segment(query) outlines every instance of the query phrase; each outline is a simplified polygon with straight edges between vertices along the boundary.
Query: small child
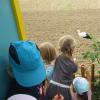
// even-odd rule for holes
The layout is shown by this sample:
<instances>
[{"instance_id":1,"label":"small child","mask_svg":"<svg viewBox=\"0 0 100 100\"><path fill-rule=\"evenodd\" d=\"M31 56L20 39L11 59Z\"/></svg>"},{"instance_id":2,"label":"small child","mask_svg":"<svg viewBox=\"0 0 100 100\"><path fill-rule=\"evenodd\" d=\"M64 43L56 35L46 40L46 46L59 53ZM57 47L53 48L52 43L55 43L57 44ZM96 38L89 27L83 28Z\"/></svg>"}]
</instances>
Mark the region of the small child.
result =
<instances>
[{"instance_id":1,"label":"small child","mask_svg":"<svg viewBox=\"0 0 100 100\"><path fill-rule=\"evenodd\" d=\"M73 92L72 90L72 100L91 100L91 95L92 95L88 81L84 78L82 77L76 77L73 81L73 87L75 91Z\"/></svg>"},{"instance_id":2,"label":"small child","mask_svg":"<svg viewBox=\"0 0 100 100\"><path fill-rule=\"evenodd\" d=\"M66 36L61 37L59 41L59 45L61 53L56 59L55 61L55 65L53 75L51 81L50 79L50 84L46 92L46 100L52 100L52 99L56 94L60 95L61 94L64 98L64 100L72 100L71 96L70 89L69 89L71 84L73 80L73 75L77 70L77 66L74 61L73 58L73 52L75 47L75 43L74 39L70 36L64 35Z\"/></svg>"},{"instance_id":3,"label":"small child","mask_svg":"<svg viewBox=\"0 0 100 100\"><path fill-rule=\"evenodd\" d=\"M44 91L43 89L44 83L46 77L45 66L39 50L36 44L36 43L29 41L15 41L10 44L9 51L9 62L11 66L13 74L13 78L10 85L11 85L7 94L6 100L10 100L8 99L12 97L12 96L17 97L13 95L20 94L25 94L33 97L37 99L37 100L41 100L43 97L43 92L42 94L41 90ZM18 99L20 95L17 95Z\"/></svg>"},{"instance_id":4,"label":"small child","mask_svg":"<svg viewBox=\"0 0 100 100\"><path fill-rule=\"evenodd\" d=\"M40 48L39 46L41 54L46 64L46 72L48 82L50 79L51 81L52 73L53 75L54 65L54 61L56 57L56 50L54 46L54 45L49 42L45 42L41 44L40 43Z\"/></svg>"}]
</instances>

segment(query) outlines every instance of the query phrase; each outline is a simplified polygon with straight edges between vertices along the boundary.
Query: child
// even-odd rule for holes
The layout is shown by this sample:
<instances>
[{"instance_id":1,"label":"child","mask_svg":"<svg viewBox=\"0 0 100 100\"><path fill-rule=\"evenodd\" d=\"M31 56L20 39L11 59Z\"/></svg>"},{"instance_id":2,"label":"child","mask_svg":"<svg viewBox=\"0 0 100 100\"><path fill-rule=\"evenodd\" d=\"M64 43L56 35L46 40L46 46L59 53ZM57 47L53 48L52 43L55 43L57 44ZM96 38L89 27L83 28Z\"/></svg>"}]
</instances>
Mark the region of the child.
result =
<instances>
[{"instance_id":1,"label":"child","mask_svg":"<svg viewBox=\"0 0 100 100\"><path fill-rule=\"evenodd\" d=\"M90 87L88 82L85 78L81 77L78 77L73 80L73 85L75 92L72 91L72 100L91 100L91 92Z\"/></svg>"},{"instance_id":2,"label":"child","mask_svg":"<svg viewBox=\"0 0 100 100\"><path fill-rule=\"evenodd\" d=\"M40 43L40 48L41 54L47 66L46 65L46 70L47 80L51 80L52 75L54 67L54 61L56 57L56 50L54 46L52 46L54 45L49 42L45 42L41 44Z\"/></svg>"},{"instance_id":3,"label":"child","mask_svg":"<svg viewBox=\"0 0 100 100\"><path fill-rule=\"evenodd\" d=\"M59 41L59 43L61 54L56 58L55 63L54 71L53 73L52 80L50 80L50 84L46 92L46 100L52 100L52 99L57 93L58 95L61 94L64 98L64 100L72 100L69 87L70 87L71 84L73 80L73 75L77 70L77 66L74 62L73 57L73 52L75 47L75 43L74 39L70 36L66 36L68 35L61 37Z\"/></svg>"},{"instance_id":4,"label":"child","mask_svg":"<svg viewBox=\"0 0 100 100\"><path fill-rule=\"evenodd\" d=\"M54 45L49 42L45 42L41 44L40 43L40 48L39 46L41 54L46 64L46 76L45 87L45 91L43 92L46 92L46 90L49 84L49 82L51 79L53 73L54 67L54 61L56 57L56 50L54 46L52 46Z\"/></svg>"},{"instance_id":5,"label":"child","mask_svg":"<svg viewBox=\"0 0 100 100\"><path fill-rule=\"evenodd\" d=\"M43 96L41 91L39 90L43 89L42 86L43 88L43 83L46 77L46 75L44 63L41 56L40 52L36 44L36 43L29 41L15 41L17 42L13 42L10 44L9 51L9 62L11 66L13 74L13 78L14 77L11 83L10 89L9 89L6 100L10 100L8 99L13 96L15 97L17 97L13 95L20 94L25 94L31 96L32 96L38 100L40 100ZM18 96L20 95L17 95L18 99L19 98Z\"/></svg>"}]
</instances>

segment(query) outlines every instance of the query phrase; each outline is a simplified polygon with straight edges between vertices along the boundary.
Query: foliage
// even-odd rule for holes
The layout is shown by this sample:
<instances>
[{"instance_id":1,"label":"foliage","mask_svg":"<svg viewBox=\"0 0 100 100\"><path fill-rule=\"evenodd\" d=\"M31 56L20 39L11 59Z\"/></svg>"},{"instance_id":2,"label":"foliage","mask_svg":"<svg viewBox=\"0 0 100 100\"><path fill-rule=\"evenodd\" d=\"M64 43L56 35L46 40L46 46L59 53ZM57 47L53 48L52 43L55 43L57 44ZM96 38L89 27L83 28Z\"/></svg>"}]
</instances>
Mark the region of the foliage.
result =
<instances>
[{"instance_id":1,"label":"foliage","mask_svg":"<svg viewBox=\"0 0 100 100\"><path fill-rule=\"evenodd\" d=\"M86 52L82 54L84 59L87 59L91 61L91 63L97 63L100 67L100 39L98 42L96 39L92 38L94 40L90 41L93 42L91 46L91 48L92 46L91 51L86 51ZM95 89L93 93L93 100L100 100L100 77L99 79L95 79L94 83ZM100 71L97 72L100 74Z\"/></svg>"},{"instance_id":2,"label":"foliage","mask_svg":"<svg viewBox=\"0 0 100 100\"><path fill-rule=\"evenodd\" d=\"M93 63L94 62L98 62L99 66L100 64L100 41L94 41L92 45L91 44L92 50L90 51L86 51L86 52L82 54L84 59L88 59Z\"/></svg>"},{"instance_id":3,"label":"foliage","mask_svg":"<svg viewBox=\"0 0 100 100\"><path fill-rule=\"evenodd\" d=\"M93 93L93 100L100 100L100 77L97 81L97 78L94 82L95 90Z\"/></svg>"}]
</instances>

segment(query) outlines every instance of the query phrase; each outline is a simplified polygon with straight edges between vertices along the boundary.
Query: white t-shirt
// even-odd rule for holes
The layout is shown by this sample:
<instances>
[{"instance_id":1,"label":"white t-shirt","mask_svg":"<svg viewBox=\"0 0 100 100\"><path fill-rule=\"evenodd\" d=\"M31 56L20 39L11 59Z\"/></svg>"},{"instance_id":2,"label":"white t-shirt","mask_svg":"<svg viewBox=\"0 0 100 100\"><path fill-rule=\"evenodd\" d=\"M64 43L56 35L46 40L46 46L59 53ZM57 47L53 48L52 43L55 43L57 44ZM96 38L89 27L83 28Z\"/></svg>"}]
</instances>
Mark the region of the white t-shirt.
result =
<instances>
[{"instance_id":1,"label":"white t-shirt","mask_svg":"<svg viewBox=\"0 0 100 100\"><path fill-rule=\"evenodd\" d=\"M7 100L38 100L36 98L29 95L23 94L18 94L14 95L8 98Z\"/></svg>"}]
</instances>

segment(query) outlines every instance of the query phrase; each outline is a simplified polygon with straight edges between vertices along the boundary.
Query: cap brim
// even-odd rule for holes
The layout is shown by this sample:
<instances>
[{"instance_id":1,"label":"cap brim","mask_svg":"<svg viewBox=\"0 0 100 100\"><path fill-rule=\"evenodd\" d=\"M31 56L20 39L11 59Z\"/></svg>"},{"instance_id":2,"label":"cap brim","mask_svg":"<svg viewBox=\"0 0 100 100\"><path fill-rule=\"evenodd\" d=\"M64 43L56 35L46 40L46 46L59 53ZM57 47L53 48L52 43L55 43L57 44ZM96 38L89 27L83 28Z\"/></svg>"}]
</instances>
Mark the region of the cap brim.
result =
<instances>
[{"instance_id":1,"label":"cap brim","mask_svg":"<svg viewBox=\"0 0 100 100\"><path fill-rule=\"evenodd\" d=\"M30 71L25 72L21 72L17 71L14 67L13 70L14 76L17 82L21 85L25 87L29 87L37 85L41 83L45 80L46 76L46 74L45 67L43 63L41 63L41 64L37 69Z\"/></svg>"}]
</instances>

